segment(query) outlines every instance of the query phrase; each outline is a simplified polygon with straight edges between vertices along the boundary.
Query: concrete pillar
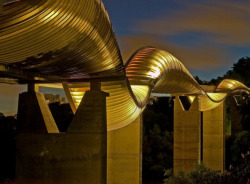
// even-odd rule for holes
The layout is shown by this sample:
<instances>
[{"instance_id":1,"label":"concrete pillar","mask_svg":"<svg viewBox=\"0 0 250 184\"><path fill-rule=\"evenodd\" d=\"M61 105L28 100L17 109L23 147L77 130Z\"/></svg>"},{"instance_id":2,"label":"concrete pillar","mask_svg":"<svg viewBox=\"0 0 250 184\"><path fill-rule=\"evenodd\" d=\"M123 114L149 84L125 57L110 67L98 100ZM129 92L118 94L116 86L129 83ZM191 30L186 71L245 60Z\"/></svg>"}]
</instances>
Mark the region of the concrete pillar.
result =
<instances>
[{"instance_id":1,"label":"concrete pillar","mask_svg":"<svg viewBox=\"0 0 250 184\"><path fill-rule=\"evenodd\" d=\"M225 126L224 122L225 116L225 111L224 102L217 107L211 110L203 112L203 162L207 167L212 169L215 170L219 170L224 171L225 163Z\"/></svg>"},{"instance_id":2,"label":"concrete pillar","mask_svg":"<svg viewBox=\"0 0 250 184\"><path fill-rule=\"evenodd\" d=\"M106 98L108 94L100 91L100 84L96 84L91 90L86 92L66 133L50 134L44 131L33 131L35 128L29 129L31 122L27 124L25 120L28 118L23 119L27 131L19 134L17 138L17 183L30 184L36 183L37 184L53 184L58 183L63 184L76 183L97 184L106 184L107 178L107 133L106 110ZM22 108L25 108L24 103L26 106L33 105L33 101L25 102L25 98L22 102ZM31 115L35 107L33 107L28 115ZM26 100L30 100L28 96Z\"/></svg>"},{"instance_id":3,"label":"concrete pillar","mask_svg":"<svg viewBox=\"0 0 250 184\"><path fill-rule=\"evenodd\" d=\"M42 93L37 92L31 89L30 85L29 84L28 92L21 93L19 96L18 111L17 117L18 125L17 123L18 129L18 131L22 133L26 132L33 133L37 132L44 133L59 133L59 131L45 99Z\"/></svg>"},{"instance_id":4,"label":"concrete pillar","mask_svg":"<svg viewBox=\"0 0 250 184\"><path fill-rule=\"evenodd\" d=\"M107 128L106 105L106 98L108 95L107 93L100 91L101 90L91 86L91 90L86 92L84 96L68 129L67 134L81 134L81 140L85 140L83 145L78 145L82 148L79 150L82 153L81 158L81 167L78 166L73 169L80 175L76 175L82 183L101 184L105 184L107 181Z\"/></svg>"},{"instance_id":5,"label":"concrete pillar","mask_svg":"<svg viewBox=\"0 0 250 184\"><path fill-rule=\"evenodd\" d=\"M141 117L138 117L134 122L120 129L108 132L108 174L108 184L140 184L142 181L141 177L142 169L142 124Z\"/></svg>"},{"instance_id":6,"label":"concrete pillar","mask_svg":"<svg viewBox=\"0 0 250 184\"><path fill-rule=\"evenodd\" d=\"M43 94L35 91L34 85L29 85L28 92L21 93L19 96L18 112L17 119L17 127L16 150L16 179L17 183L26 184L33 183L37 183L35 178L39 177L38 175L44 170L43 165L41 165L40 158L43 157L43 150L47 148L45 146L42 141L46 140L49 134L47 133L53 133L57 134L59 131L52 115L47 104ZM40 151L37 147L41 148Z\"/></svg>"},{"instance_id":7,"label":"concrete pillar","mask_svg":"<svg viewBox=\"0 0 250 184\"><path fill-rule=\"evenodd\" d=\"M174 101L174 173L177 174L179 170L186 172L192 171L194 164L200 161L200 147L201 121L200 102L198 98L195 98L189 110L185 111L183 106L179 98L180 97L176 97Z\"/></svg>"}]
</instances>

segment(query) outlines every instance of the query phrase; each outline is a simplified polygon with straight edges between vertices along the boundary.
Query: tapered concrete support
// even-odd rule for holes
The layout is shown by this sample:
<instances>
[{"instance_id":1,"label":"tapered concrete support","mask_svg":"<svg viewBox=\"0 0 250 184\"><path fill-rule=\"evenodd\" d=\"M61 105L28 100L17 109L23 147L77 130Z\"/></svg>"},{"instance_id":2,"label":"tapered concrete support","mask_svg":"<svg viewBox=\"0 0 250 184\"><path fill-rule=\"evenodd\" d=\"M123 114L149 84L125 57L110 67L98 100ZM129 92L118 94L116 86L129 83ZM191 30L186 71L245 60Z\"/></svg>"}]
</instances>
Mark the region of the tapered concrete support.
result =
<instances>
[{"instance_id":1,"label":"tapered concrete support","mask_svg":"<svg viewBox=\"0 0 250 184\"><path fill-rule=\"evenodd\" d=\"M29 89L29 91L20 94L19 97L18 112L17 116L18 124L18 130L23 133L26 132L33 133L37 132L44 133L59 133L59 131L45 99L42 93L36 92Z\"/></svg>"},{"instance_id":2,"label":"tapered concrete support","mask_svg":"<svg viewBox=\"0 0 250 184\"><path fill-rule=\"evenodd\" d=\"M41 173L48 172L42 169L46 168L41 164L40 160L43 156L44 148L46 151L46 145L42 143L48 138L49 133L59 133L58 129L51 113L44 97L42 93L36 92L34 89L34 85L29 85L28 92L25 92L19 95L18 113L17 118L18 122L17 124L18 128L18 132L16 142L16 179L17 183L26 184L33 183L37 183L36 181L39 177Z\"/></svg>"},{"instance_id":3,"label":"tapered concrete support","mask_svg":"<svg viewBox=\"0 0 250 184\"><path fill-rule=\"evenodd\" d=\"M94 87L89 91L86 92L81 103L78 108L70 126L66 133L52 134L42 131L33 133L30 129L26 128L27 131L18 134L17 141L17 183L26 184L53 184L58 183L63 184L76 183L97 184L106 184L107 178L107 131L106 108L106 100L107 94ZM28 106L31 102L26 102ZM30 123L27 127L31 126Z\"/></svg>"},{"instance_id":4,"label":"tapered concrete support","mask_svg":"<svg viewBox=\"0 0 250 184\"><path fill-rule=\"evenodd\" d=\"M142 124L141 117L138 117L134 122L120 129L108 132L108 184L141 184L142 162L141 164L142 158Z\"/></svg>"},{"instance_id":5,"label":"tapered concrete support","mask_svg":"<svg viewBox=\"0 0 250 184\"><path fill-rule=\"evenodd\" d=\"M86 92L84 96L68 129L67 134L80 134L84 144L80 145L80 149L78 151L82 152L81 163L81 167L77 166L73 169L80 175L76 175L81 183L102 184L107 184L107 128L106 105L106 98L108 94L99 90L96 86L93 87L91 87L91 90ZM73 155L76 153L72 153L72 157Z\"/></svg>"},{"instance_id":6,"label":"tapered concrete support","mask_svg":"<svg viewBox=\"0 0 250 184\"><path fill-rule=\"evenodd\" d=\"M203 112L203 162L207 167L212 169L215 170L219 170L222 172L224 171L225 163L225 113L225 109L224 102L217 107L211 110Z\"/></svg>"},{"instance_id":7,"label":"tapered concrete support","mask_svg":"<svg viewBox=\"0 0 250 184\"><path fill-rule=\"evenodd\" d=\"M189 110L185 111L183 106L180 100L177 96L174 101L174 173L177 174L179 170L186 172L188 172L193 169L194 164L200 161L200 143L201 125L201 121L200 102L197 97L193 102Z\"/></svg>"}]
</instances>

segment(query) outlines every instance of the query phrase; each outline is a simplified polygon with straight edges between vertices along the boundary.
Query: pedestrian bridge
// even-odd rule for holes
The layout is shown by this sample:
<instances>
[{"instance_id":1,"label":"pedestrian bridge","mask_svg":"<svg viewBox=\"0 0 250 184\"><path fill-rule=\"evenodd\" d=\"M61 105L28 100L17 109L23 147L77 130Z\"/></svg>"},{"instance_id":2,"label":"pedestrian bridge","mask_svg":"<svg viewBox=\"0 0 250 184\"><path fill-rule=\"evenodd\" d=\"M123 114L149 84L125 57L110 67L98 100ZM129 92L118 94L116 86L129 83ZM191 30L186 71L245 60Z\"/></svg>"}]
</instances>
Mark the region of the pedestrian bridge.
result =
<instances>
[{"instance_id":1,"label":"pedestrian bridge","mask_svg":"<svg viewBox=\"0 0 250 184\"><path fill-rule=\"evenodd\" d=\"M71 162L86 160L83 165L79 166L73 164L79 181L87 183L105 183L107 177L108 183L119 183L126 178L131 178L130 184L140 182L141 150L141 125L140 116L148 102L151 93L163 93L175 96L175 143L174 168L178 169L189 170L195 161L199 161L207 156L207 162L212 163L211 167L216 168L215 160L206 155L211 152L218 153L220 160L219 169L223 169L224 150L223 146L224 134L224 110L224 100L229 96L250 92L249 88L240 82L230 79L225 79L217 86L200 86L185 67L177 58L166 51L152 47L138 48L126 63L122 60L120 50L108 15L101 0L59 0L18 0L16 1L7 1L4 5L0 20L0 82L14 84L29 84L28 92L20 95L18 115L19 121L23 126L19 147L21 153L18 157L17 175L21 182L26 183L30 180L23 180L32 169L38 177L46 178L45 173L50 171L54 167L70 169L70 166L53 166L50 162L52 156L59 160L68 159L70 152L58 159L59 148L54 149L49 140L57 139L58 129L50 112L44 101L44 96L35 90L37 85L64 89L75 116L64 138L58 138L58 142L63 144L62 148L70 149L70 143L78 140L69 136L77 133L79 138L89 140L99 151L95 152L90 145L83 141L79 143L86 152ZM25 155L33 143L26 140L36 132L44 133L42 137L34 135L34 139L42 143L33 149L34 154L44 147L49 147L48 153L53 154L43 159L44 167L38 171L33 166L29 165L21 172L22 158L29 159L36 157L32 155ZM214 142L223 142L216 148L211 146L211 141L205 148L201 148L201 122L207 122L206 127L211 131L206 133L211 137L215 133ZM190 110L184 109L179 96L185 96L191 104ZM74 180L73 173L68 175L64 173L64 177ZM215 122L223 129L216 133ZM78 173L79 168L87 171L82 175ZM54 173L49 178L53 181L58 173ZM100 180L96 179L92 174L98 170L97 174ZM135 172L128 172L133 166ZM91 133L96 135L93 137L87 137ZM74 147L72 153L79 151ZM104 159L108 153L108 162ZM204 137L203 141L211 139ZM130 136L137 140L130 140ZM96 155L96 161L92 160ZM106 176L106 168L109 172Z\"/></svg>"}]
</instances>

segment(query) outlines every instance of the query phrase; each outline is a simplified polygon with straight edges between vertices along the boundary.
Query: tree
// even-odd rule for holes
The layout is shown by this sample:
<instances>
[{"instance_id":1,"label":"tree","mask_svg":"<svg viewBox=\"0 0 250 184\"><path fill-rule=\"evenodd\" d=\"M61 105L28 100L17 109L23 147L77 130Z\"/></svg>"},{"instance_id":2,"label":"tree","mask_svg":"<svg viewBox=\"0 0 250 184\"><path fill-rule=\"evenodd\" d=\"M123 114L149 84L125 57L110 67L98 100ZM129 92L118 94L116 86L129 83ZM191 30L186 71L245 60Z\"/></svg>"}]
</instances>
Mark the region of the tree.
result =
<instances>
[{"instance_id":1,"label":"tree","mask_svg":"<svg viewBox=\"0 0 250 184\"><path fill-rule=\"evenodd\" d=\"M144 126L143 135L143 180L162 180L164 173L164 169L169 169L173 167L173 107L172 109L173 102L173 98L158 98L158 100L153 102L153 104L149 104L145 110L143 114L143 128Z\"/></svg>"},{"instance_id":2,"label":"tree","mask_svg":"<svg viewBox=\"0 0 250 184\"><path fill-rule=\"evenodd\" d=\"M224 73L223 77L217 77L217 79L213 79L208 83L216 86L224 79L233 79L243 83L247 86L249 87L250 85L250 57L244 57L240 59L239 58L238 62L233 64L232 70L229 70L225 75Z\"/></svg>"},{"instance_id":3,"label":"tree","mask_svg":"<svg viewBox=\"0 0 250 184\"><path fill-rule=\"evenodd\" d=\"M49 107L54 118L58 128L60 132L65 132L67 129L74 115L69 104L68 103L64 104L60 104L60 102L49 103Z\"/></svg>"},{"instance_id":4,"label":"tree","mask_svg":"<svg viewBox=\"0 0 250 184\"><path fill-rule=\"evenodd\" d=\"M202 85L206 85L208 82L204 80L202 80L197 76L194 77L195 79L198 83L198 84Z\"/></svg>"},{"instance_id":5,"label":"tree","mask_svg":"<svg viewBox=\"0 0 250 184\"><path fill-rule=\"evenodd\" d=\"M240 59L239 58L238 62L233 65L233 70L229 70L224 76L224 78L229 78L237 80L243 83L247 86L250 86L250 57L244 57Z\"/></svg>"},{"instance_id":6,"label":"tree","mask_svg":"<svg viewBox=\"0 0 250 184\"><path fill-rule=\"evenodd\" d=\"M15 153L16 149L15 142L16 116L6 116L2 113L0 113L0 145L1 149L0 154L0 183L7 178L12 179L14 179L15 175Z\"/></svg>"}]
</instances>

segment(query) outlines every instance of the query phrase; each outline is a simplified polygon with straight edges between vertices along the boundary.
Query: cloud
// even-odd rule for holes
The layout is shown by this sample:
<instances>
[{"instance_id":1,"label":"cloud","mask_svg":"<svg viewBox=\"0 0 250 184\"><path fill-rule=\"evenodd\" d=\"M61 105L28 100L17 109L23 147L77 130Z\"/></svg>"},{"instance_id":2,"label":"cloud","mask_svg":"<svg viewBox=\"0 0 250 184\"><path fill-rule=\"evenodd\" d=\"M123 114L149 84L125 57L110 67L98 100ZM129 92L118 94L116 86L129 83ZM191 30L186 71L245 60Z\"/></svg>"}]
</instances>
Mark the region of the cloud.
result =
<instances>
[{"instance_id":1,"label":"cloud","mask_svg":"<svg viewBox=\"0 0 250 184\"><path fill-rule=\"evenodd\" d=\"M125 63L131 55L138 49L145 46L151 46L162 49L170 53L180 60L188 69L200 69L209 68L230 66L232 63L227 63L230 55L227 51L220 48L208 46L199 46L201 45L193 46L183 46L171 43L172 42L167 42L158 37L151 35L128 35L124 36L119 36L118 41L120 45L122 56Z\"/></svg>"},{"instance_id":2,"label":"cloud","mask_svg":"<svg viewBox=\"0 0 250 184\"><path fill-rule=\"evenodd\" d=\"M2 112L7 115L14 114L17 112L18 100L19 93L20 93L26 90L26 87L23 85L16 85L0 84L0 112Z\"/></svg>"},{"instance_id":3,"label":"cloud","mask_svg":"<svg viewBox=\"0 0 250 184\"><path fill-rule=\"evenodd\" d=\"M241 46L250 46L250 12L249 14L250 6L250 2L244 1L219 1L212 0L208 1L189 1L185 3L179 3L182 8L175 11L166 12L162 12L161 16L156 18L144 20L137 20L132 28L135 31L146 34L152 34L166 36L173 36L190 33L199 33L204 34L202 39L210 42L222 44L227 44Z\"/></svg>"},{"instance_id":4,"label":"cloud","mask_svg":"<svg viewBox=\"0 0 250 184\"><path fill-rule=\"evenodd\" d=\"M5 84L1 84L0 82L0 85L1 97L10 98L14 96L18 97L18 96L21 92L25 91L26 87L25 85L21 85Z\"/></svg>"}]
</instances>

